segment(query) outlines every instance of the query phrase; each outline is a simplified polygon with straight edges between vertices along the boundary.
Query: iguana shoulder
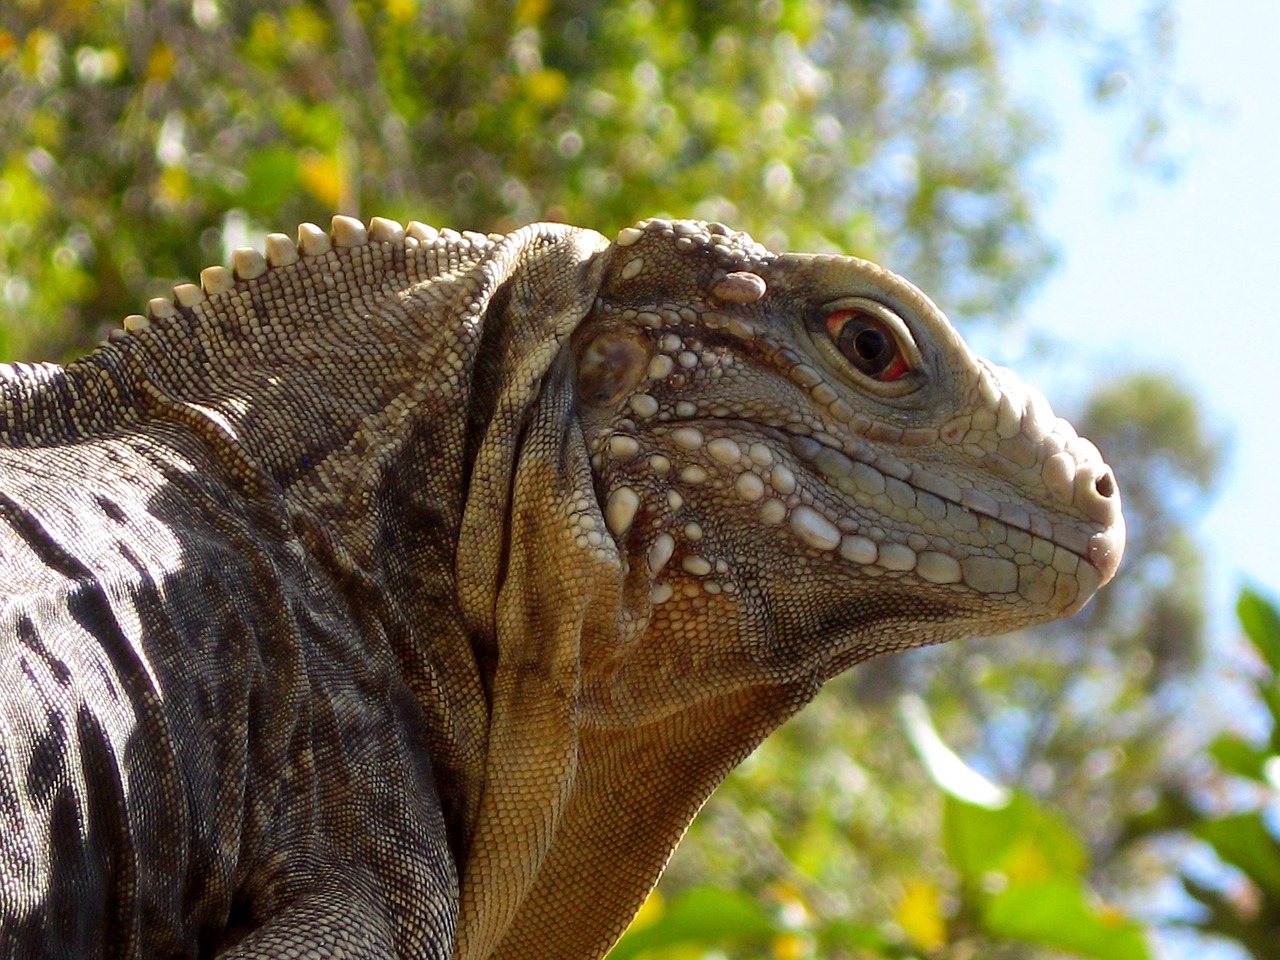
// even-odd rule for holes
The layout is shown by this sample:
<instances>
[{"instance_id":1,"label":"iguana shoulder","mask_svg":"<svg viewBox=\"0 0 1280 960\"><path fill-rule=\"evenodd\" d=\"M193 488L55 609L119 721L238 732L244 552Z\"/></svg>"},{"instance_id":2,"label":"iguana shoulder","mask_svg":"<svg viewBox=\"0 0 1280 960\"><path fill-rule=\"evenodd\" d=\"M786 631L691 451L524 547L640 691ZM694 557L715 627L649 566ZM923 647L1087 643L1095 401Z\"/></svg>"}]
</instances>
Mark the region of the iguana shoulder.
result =
<instances>
[{"instance_id":1,"label":"iguana shoulder","mask_svg":"<svg viewBox=\"0 0 1280 960\"><path fill-rule=\"evenodd\" d=\"M66 368L7 368L0 411L0 563L7 565L2 791L14 815L0 835L0 917L37 955L71 930L42 917L111 918L116 955L145 955L197 943L257 957L304 949L321 956L600 957L630 919L698 806L730 768L834 674L879 652L1023 626L1074 613L1115 571L1124 542L1117 486L1097 451L1010 373L973 357L937 307L905 280L857 258L776 254L723 225L647 220L609 242L593 231L545 223L495 237L337 217L329 234L304 224L296 242L278 233L130 319L108 345Z\"/></svg>"}]
</instances>

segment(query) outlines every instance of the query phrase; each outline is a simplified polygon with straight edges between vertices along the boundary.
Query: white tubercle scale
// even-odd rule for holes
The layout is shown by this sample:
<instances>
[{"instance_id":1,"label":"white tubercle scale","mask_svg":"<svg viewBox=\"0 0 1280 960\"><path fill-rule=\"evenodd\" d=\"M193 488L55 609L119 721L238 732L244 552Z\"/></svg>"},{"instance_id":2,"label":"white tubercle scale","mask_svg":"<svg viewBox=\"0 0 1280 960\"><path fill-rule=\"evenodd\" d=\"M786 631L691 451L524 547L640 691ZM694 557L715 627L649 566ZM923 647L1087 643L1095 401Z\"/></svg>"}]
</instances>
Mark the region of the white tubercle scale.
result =
<instances>
[{"instance_id":1,"label":"white tubercle scale","mask_svg":"<svg viewBox=\"0 0 1280 960\"><path fill-rule=\"evenodd\" d=\"M606 524L614 537L622 537L628 532L634 520L640 505L639 495L632 487L622 486L611 491L606 504L605 513Z\"/></svg>"},{"instance_id":2,"label":"white tubercle scale","mask_svg":"<svg viewBox=\"0 0 1280 960\"><path fill-rule=\"evenodd\" d=\"M801 542L817 550L832 551L838 547L841 539L840 532L836 525L810 506L800 505L790 511L790 527L792 531Z\"/></svg>"}]
</instances>

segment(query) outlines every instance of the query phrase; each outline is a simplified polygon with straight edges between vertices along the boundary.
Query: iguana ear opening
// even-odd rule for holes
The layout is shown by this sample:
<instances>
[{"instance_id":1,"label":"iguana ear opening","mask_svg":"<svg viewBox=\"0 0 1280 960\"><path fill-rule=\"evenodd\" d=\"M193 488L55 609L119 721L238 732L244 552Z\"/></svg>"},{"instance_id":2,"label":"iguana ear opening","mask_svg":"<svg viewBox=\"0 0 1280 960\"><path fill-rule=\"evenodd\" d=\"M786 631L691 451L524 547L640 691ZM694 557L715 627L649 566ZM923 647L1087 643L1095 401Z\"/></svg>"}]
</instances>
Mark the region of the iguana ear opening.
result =
<instances>
[{"instance_id":1,"label":"iguana ear opening","mask_svg":"<svg viewBox=\"0 0 1280 960\"><path fill-rule=\"evenodd\" d=\"M599 331L576 346L578 397L583 404L599 408L613 407L630 394L645 376L653 351L653 342L629 324Z\"/></svg>"}]
</instances>

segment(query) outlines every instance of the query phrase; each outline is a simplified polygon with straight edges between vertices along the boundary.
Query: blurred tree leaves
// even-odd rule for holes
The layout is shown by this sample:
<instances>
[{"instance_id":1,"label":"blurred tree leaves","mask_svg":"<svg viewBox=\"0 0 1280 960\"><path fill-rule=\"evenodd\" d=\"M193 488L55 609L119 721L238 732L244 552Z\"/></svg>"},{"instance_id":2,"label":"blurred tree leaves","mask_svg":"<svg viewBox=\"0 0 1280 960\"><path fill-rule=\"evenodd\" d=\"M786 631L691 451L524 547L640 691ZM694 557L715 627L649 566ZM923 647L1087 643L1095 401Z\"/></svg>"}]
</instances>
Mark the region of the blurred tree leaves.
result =
<instances>
[{"instance_id":1,"label":"blurred tree leaves","mask_svg":"<svg viewBox=\"0 0 1280 960\"><path fill-rule=\"evenodd\" d=\"M1089 883L1090 854L1082 838L1066 819L1022 791L980 803L967 799L975 772L932 763L922 750L921 757L932 778L929 802L941 801L939 836L917 837L946 856L929 872L930 858L913 849L893 869L871 874L888 900L877 919L863 922L841 915L821 868L841 850L841 839L805 868L803 852L782 857L782 846L762 858L764 886L753 901L713 886L699 885L675 896L668 910L661 892L655 894L610 957L643 957L653 960L706 956L710 946L734 956L911 957L918 951L937 958L1027 956L1040 949L1102 960L1144 960L1152 955L1144 927L1116 907L1105 904ZM757 847L768 844L760 830L749 830ZM740 838L721 833L721 842Z\"/></svg>"},{"instance_id":2,"label":"blurred tree leaves","mask_svg":"<svg viewBox=\"0 0 1280 960\"><path fill-rule=\"evenodd\" d=\"M1276 797L1280 787L1280 612L1273 601L1250 587L1241 592L1236 611L1241 627L1256 659L1248 687L1265 714L1269 730L1264 742L1227 731L1215 737L1206 757L1213 765L1200 771L1195 780L1165 783L1160 801L1148 815L1135 821L1130 828L1133 837L1178 836L1187 832L1207 844L1222 869L1205 869L1183 864L1180 878L1184 889L1202 909L1185 922L1193 928L1235 941L1257 960L1272 960L1280 949L1280 836L1275 818Z\"/></svg>"},{"instance_id":3,"label":"blurred tree leaves","mask_svg":"<svg viewBox=\"0 0 1280 960\"><path fill-rule=\"evenodd\" d=\"M788 0L448 3L407 0L247 3L115 0L90 7L72 0L17 0L0 8L0 208L9 215L0 236L0 347L7 355L56 355L85 346L101 328L264 231L341 212L382 214L487 230L545 217L567 219L609 230L659 212L725 219L780 247L849 251L888 260L962 314L1003 315L1037 279L1049 262L1023 171L1042 134L1030 111L1005 91L1000 50L1025 34L1044 29L1045 11L991 13L982 5Z\"/></svg>"}]
</instances>

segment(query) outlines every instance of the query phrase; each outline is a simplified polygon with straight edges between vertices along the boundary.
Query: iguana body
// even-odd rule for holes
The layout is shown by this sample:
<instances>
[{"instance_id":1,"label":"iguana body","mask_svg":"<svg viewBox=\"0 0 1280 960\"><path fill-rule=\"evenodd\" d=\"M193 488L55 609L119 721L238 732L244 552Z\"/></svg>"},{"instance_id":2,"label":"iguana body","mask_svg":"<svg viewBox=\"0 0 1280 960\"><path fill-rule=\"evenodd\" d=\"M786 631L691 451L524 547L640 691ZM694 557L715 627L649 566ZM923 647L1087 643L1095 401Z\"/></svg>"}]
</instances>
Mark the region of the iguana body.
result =
<instances>
[{"instance_id":1,"label":"iguana body","mask_svg":"<svg viewBox=\"0 0 1280 960\"><path fill-rule=\"evenodd\" d=\"M497 238L336 217L332 237L304 224L297 244L272 234L263 256L238 251L235 276L217 267L126 324L127 333L70 367L8 368L0 417L0 580L8 590L0 628L0 955L14 956L600 957L632 916L697 807L732 766L834 674L876 653L1047 620L1076 611L1115 570L1124 540L1115 481L1095 450L1009 374L973 358L935 307L904 280L854 258L777 256L719 225L649 220L610 243L594 232L543 223Z\"/></svg>"}]
</instances>

